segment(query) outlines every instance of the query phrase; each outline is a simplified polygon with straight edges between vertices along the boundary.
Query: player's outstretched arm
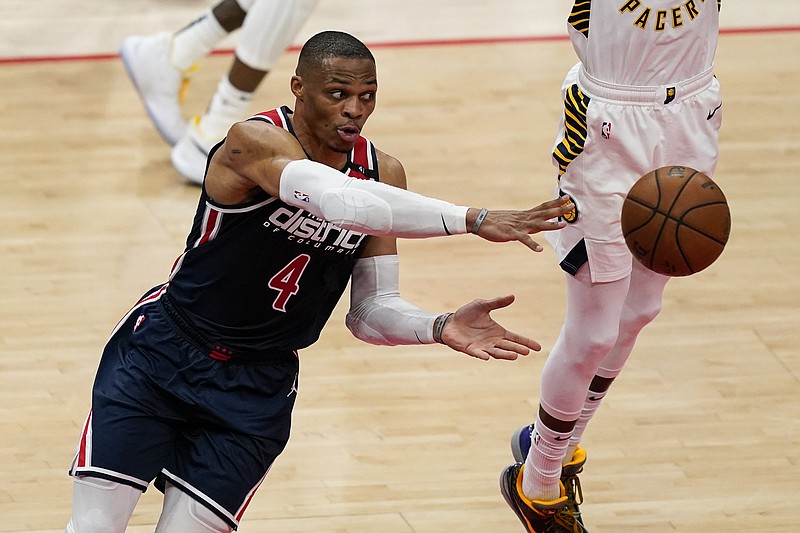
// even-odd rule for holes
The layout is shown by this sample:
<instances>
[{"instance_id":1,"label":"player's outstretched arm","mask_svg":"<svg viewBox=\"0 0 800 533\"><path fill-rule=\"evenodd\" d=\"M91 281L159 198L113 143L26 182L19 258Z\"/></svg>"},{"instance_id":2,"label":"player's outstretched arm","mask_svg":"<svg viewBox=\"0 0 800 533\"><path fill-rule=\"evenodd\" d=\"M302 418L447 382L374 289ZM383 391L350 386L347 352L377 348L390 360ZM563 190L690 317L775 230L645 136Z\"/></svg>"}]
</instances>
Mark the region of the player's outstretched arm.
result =
<instances>
[{"instance_id":1,"label":"player's outstretched arm","mask_svg":"<svg viewBox=\"0 0 800 533\"><path fill-rule=\"evenodd\" d=\"M508 330L493 320L490 315L492 311L510 305L514 300L513 295L486 300L475 300L461 307L454 313L432 314L420 309L402 299L399 290L399 261L393 239L381 238L370 238L368 253L378 253L386 255L373 255L359 259L356 263L351 282L351 305L346 318L346 325L356 338L375 345L404 345L442 343L455 350L483 360L492 358L511 360L542 348L536 341Z\"/></svg>"},{"instance_id":2,"label":"player's outstretched arm","mask_svg":"<svg viewBox=\"0 0 800 533\"><path fill-rule=\"evenodd\" d=\"M541 345L532 339L508 330L492 319L490 312L510 305L515 299L512 294L487 300L477 299L461 307L455 313L441 316L434 325L434 338L453 349L483 360L496 359L515 360L521 355L527 355L532 351L541 351Z\"/></svg>"},{"instance_id":3,"label":"player's outstretched arm","mask_svg":"<svg viewBox=\"0 0 800 533\"><path fill-rule=\"evenodd\" d=\"M494 242L520 241L534 251L541 251L541 246L530 238L530 234L562 228L565 223L554 220L572 209L572 205L563 198L549 201L526 211L491 211L455 205L449 202L416 194L405 189L405 174L398 160L382 153L380 158L382 181L352 179L338 170L307 159L297 140L284 130L261 122L245 121L232 126L224 143L211 160L205 182L205 187L209 195L219 203L234 204L250 198L254 187L258 187L290 204L308 211L341 227L372 235L407 238L421 238L472 233Z\"/></svg>"},{"instance_id":4,"label":"player's outstretched arm","mask_svg":"<svg viewBox=\"0 0 800 533\"><path fill-rule=\"evenodd\" d=\"M386 183L348 178L336 170L308 160L291 161L283 168L280 178L280 197L284 202L304 209L343 228L368 234L405 238L421 238L462 234L471 232L495 242L520 241L534 251L543 249L528 236L541 231L560 229L565 223L552 220L570 211L573 207L566 197L555 199L525 211L495 211L457 206L451 203L417 194Z\"/></svg>"}]
</instances>

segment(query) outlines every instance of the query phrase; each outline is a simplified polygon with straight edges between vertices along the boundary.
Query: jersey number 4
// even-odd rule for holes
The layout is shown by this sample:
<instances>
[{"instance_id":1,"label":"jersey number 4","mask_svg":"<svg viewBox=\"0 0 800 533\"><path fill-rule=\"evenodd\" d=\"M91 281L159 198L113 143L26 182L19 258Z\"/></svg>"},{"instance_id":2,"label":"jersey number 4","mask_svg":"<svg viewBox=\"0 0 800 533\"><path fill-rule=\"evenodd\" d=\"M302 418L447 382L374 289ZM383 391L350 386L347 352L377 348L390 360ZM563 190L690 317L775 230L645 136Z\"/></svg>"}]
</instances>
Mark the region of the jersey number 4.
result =
<instances>
[{"instance_id":1,"label":"jersey number 4","mask_svg":"<svg viewBox=\"0 0 800 533\"><path fill-rule=\"evenodd\" d=\"M302 254L292 260L269 280L268 285L271 288L278 291L278 295L273 303L273 308L279 311L286 312L286 305L290 297L297 293L300 287L299 281L306 267L310 261L310 255Z\"/></svg>"}]
</instances>

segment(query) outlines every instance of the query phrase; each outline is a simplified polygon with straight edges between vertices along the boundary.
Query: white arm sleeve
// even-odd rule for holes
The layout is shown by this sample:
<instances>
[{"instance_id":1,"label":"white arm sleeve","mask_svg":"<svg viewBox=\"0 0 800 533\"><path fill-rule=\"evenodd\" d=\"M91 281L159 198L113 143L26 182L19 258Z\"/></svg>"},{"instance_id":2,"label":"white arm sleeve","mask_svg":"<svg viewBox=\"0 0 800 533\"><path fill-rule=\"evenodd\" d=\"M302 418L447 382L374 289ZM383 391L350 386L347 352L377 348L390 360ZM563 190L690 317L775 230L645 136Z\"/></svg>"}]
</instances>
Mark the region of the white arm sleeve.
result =
<instances>
[{"instance_id":1,"label":"white arm sleeve","mask_svg":"<svg viewBox=\"0 0 800 533\"><path fill-rule=\"evenodd\" d=\"M401 298L399 292L399 260L397 255L385 255L359 259L356 263L352 276L350 309L346 317L346 325L355 337L371 344L388 345L431 344L435 342L433 336L433 325L438 315L424 312Z\"/></svg>"},{"instance_id":2,"label":"white arm sleeve","mask_svg":"<svg viewBox=\"0 0 800 533\"><path fill-rule=\"evenodd\" d=\"M407 238L422 238L466 233L466 215L468 208L417 194L401 188L374 181L351 178L328 166L308 160L297 160L289 163L283 170L280 180L280 199L289 204L303 209L340 227L372 235L385 235Z\"/></svg>"}]
</instances>

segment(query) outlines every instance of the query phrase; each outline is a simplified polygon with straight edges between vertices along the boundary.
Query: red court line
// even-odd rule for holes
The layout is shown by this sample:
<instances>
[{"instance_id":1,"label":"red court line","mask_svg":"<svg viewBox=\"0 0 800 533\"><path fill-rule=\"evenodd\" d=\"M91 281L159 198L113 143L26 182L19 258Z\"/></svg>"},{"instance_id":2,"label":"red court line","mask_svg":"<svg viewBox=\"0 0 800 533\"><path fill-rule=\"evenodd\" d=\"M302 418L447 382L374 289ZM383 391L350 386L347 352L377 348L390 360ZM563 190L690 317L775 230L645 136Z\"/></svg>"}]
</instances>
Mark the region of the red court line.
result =
<instances>
[{"instance_id":1,"label":"red court line","mask_svg":"<svg viewBox=\"0 0 800 533\"><path fill-rule=\"evenodd\" d=\"M552 35L548 36L485 37L481 38L418 40L370 43L366 43L371 49L380 48L431 47L488 44L527 43L560 41L569 39L567 35ZM0 58L0 65L17 64L70 62L79 61L94 61L116 59L118 54L113 53L109 54L67 55ZM782 27L761 27L724 29L720 31L721 35L759 34L774 33L800 32L800 26L784 26ZM213 50L212 55L228 55L234 52L230 49ZM289 51L297 51L300 47L292 46Z\"/></svg>"}]
</instances>

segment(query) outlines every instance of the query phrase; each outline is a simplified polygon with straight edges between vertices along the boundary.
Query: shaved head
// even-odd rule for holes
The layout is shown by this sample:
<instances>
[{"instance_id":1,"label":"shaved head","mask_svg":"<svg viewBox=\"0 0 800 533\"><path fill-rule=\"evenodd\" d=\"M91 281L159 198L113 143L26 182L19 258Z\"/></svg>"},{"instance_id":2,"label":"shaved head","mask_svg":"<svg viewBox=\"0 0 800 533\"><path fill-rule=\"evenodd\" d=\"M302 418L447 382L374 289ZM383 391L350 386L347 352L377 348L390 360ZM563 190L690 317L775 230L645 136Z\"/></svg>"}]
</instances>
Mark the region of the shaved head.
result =
<instances>
[{"instance_id":1,"label":"shaved head","mask_svg":"<svg viewBox=\"0 0 800 533\"><path fill-rule=\"evenodd\" d=\"M317 70L325 60L334 58L359 59L366 59L375 64L374 57L364 43L347 33L336 31L324 31L313 36L305 43L300 52L296 72L300 76L307 75L310 71Z\"/></svg>"}]
</instances>

